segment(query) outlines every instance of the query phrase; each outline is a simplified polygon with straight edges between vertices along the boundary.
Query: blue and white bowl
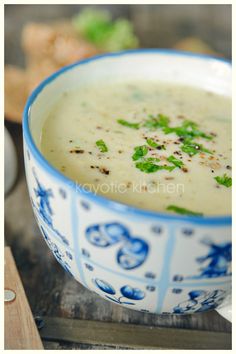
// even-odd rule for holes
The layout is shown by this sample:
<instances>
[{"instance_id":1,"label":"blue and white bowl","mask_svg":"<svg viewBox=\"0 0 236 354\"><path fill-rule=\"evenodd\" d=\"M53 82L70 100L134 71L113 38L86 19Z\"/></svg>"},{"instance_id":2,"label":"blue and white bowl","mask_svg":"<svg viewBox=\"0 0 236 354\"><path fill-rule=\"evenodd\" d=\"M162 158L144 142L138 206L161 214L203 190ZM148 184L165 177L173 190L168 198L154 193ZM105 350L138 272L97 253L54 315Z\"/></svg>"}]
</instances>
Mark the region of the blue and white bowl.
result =
<instances>
[{"instance_id":1,"label":"blue and white bowl","mask_svg":"<svg viewBox=\"0 0 236 354\"><path fill-rule=\"evenodd\" d=\"M140 311L161 314L187 314L206 311L218 307L231 292L231 216L201 217L175 216L170 214L151 212L119 203L83 190L57 170L43 157L39 150L40 135L44 118L62 92L97 81L116 78L154 80L190 85L228 96L231 96L231 65L226 61L206 56L194 55L168 50L136 50L94 57L64 68L51 76L38 86L29 99L25 108L23 125L25 164L28 187L34 213L43 236L59 263L82 284L104 298L120 305Z\"/></svg>"}]
</instances>

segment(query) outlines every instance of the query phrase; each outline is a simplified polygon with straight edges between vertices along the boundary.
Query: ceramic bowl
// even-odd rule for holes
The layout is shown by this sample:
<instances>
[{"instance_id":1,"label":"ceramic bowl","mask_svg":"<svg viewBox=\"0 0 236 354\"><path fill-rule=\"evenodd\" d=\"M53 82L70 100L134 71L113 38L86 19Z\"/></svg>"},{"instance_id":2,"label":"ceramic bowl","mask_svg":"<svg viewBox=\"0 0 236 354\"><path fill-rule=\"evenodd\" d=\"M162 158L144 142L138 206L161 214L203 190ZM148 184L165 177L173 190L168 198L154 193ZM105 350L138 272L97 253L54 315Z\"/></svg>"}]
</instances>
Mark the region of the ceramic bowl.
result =
<instances>
[{"instance_id":1,"label":"ceramic bowl","mask_svg":"<svg viewBox=\"0 0 236 354\"><path fill-rule=\"evenodd\" d=\"M86 287L106 299L123 306L140 311L161 314L184 314L197 313L217 308L231 292L231 216L203 217L191 217L152 212L122 204L84 190L53 167L42 155L39 150L40 138L43 121L53 104L64 91L102 80L131 79L157 80L190 85L224 95L231 96L231 66L229 62L211 57L166 50L136 50L94 57L64 68L51 76L38 86L29 99L25 108L23 125L25 165L29 193L34 213L43 237L58 261L74 278Z\"/></svg>"}]
</instances>

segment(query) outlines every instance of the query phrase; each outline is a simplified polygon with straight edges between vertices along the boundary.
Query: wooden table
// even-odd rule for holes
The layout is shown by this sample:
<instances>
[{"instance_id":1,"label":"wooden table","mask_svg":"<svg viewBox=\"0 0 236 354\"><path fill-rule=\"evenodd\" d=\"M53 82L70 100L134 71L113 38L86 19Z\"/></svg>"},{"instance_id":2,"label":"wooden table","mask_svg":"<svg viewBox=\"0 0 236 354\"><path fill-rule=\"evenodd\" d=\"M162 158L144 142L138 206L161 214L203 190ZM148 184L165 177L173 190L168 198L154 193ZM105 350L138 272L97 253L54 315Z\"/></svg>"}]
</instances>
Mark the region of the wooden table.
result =
<instances>
[{"instance_id":1,"label":"wooden table","mask_svg":"<svg viewBox=\"0 0 236 354\"><path fill-rule=\"evenodd\" d=\"M34 316L46 316L52 318L80 319L104 321L109 322L134 324L178 328L204 330L231 333L231 324L226 320L221 317L214 311L200 314L179 316L159 315L155 315L129 310L116 305L104 300L86 289L67 274L55 260L42 237L33 215L29 199L24 172L22 149L22 137L21 126L14 124L7 123L6 125L14 140L17 147L19 166L19 173L16 184L6 197L5 206L5 236L6 242L11 248ZM58 340L48 341L43 342L46 349L73 349L110 348L107 346L99 346L88 344L80 344L73 342L66 342L58 338Z\"/></svg>"}]
</instances>

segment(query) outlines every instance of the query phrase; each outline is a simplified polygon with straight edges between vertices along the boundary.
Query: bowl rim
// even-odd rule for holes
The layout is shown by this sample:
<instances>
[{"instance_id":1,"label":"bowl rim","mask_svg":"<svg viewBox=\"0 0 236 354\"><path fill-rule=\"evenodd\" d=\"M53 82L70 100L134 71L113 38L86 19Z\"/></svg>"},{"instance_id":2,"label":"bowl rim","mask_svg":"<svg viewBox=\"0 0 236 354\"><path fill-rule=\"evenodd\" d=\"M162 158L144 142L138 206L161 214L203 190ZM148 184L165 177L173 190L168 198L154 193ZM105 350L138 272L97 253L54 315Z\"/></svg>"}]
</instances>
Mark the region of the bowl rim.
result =
<instances>
[{"instance_id":1,"label":"bowl rim","mask_svg":"<svg viewBox=\"0 0 236 354\"><path fill-rule=\"evenodd\" d=\"M29 147L35 158L41 166L49 172L49 174L64 184L71 187L78 194L78 186L80 187L80 185L68 177L64 175L52 165L50 163L41 153L34 141L30 129L29 124L31 107L44 88L62 74L78 66L85 65L88 63L110 57L115 58L127 55L149 54L190 57L199 58L209 61L216 61L224 63L231 67L231 61L227 59L208 55L170 49L152 48L150 49L135 49L97 55L74 63L63 67L42 81L33 91L28 98L23 113L23 138ZM85 197L106 208L112 209L114 211L132 215L137 217L142 216L146 218L158 219L181 222L188 222L198 224L204 224L213 226L222 225L224 226L232 224L232 215L204 216L190 216L160 212L151 211L147 209L143 209L130 205L113 200L101 195L96 194L92 191L88 191L83 188L79 188L79 193Z\"/></svg>"}]
</instances>

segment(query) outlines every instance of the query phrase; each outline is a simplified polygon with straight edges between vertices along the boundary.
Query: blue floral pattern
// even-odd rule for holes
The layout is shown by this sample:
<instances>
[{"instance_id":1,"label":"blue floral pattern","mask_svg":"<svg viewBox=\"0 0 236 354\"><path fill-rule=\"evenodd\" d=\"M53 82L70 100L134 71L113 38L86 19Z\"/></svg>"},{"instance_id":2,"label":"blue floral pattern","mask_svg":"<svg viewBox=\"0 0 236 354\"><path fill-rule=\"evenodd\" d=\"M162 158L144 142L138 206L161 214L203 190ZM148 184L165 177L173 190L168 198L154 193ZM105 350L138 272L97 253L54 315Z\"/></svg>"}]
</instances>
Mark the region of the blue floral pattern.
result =
<instances>
[{"instance_id":1,"label":"blue floral pattern","mask_svg":"<svg viewBox=\"0 0 236 354\"><path fill-rule=\"evenodd\" d=\"M49 198L53 197L53 193L52 193L51 189L47 189L42 186L35 174L35 179L37 184L37 188L34 188L34 191L37 199L38 197L39 201L38 206L38 211L42 218L48 226L52 227L52 217L53 213L50 205Z\"/></svg>"},{"instance_id":2,"label":"blue floral pattern","mask_svg":"<svg viewBox=\"0 0 236 354\"><path fill-rule=\"evenodd\" d=\"M232 256L232 249L231 242L221 242L217 243L207 239L200 241L201 244L208 247L208 251L203 256L195 258L195 264L201 264L198 275L188 276L181 274L176 274L171 276L168 281L170 285L166 285L165 293L162 292L162 299L159 300L161 291L163 285L159 280L157 268L146 268L144 272L137 276L137 282L147 282L144 286L145 292L140 289L139 285L131 286L126 283L117 290L110 283L110 276L101 279L96 277L100 264L93 261L93 248L111 248L116 245L114 257L114 261L125 271L131 271L142 266L148 258L150 250L150 246L143 237L133 235L127 227L121 222L114 221L112 222L89 224L85 229L85 239L90 243L81 247L80 251L84 261L83 265L86 272L86 278L90 274L90 280L104 295L108 299L115 303L136 308L144 312L153 312L149 302L149 295L158 300L157 313L163 313L166 308L163 303L167 293L168 288L172 290L168 293L175 298L181 295L186 288L185 280L189 279L193 280L196 288L199 279L223 277L231 275L229 268ZM69 274L75 274L75 270L71 266L74 255L74 250L70 247L66 237L61 234L55 227L53 222L54 214L51 202L55 196L63 200L67 199L67 191L60 187L55 190L46 187L39 181L34 170L32 171L37 185L33 189L36 199L31 197L32 204L39 224L46 242L53 253L56 259ZM182 314L198 312L214 309L225 299L226 290L221 289L213 290L206 289L200 290L192 290L187 292L188 298L175 306L171 306L166 313ZM186 227L180 230L182 234L185 238L196 237L195 229ZM154 229L150 224L150 229L157 242L159 242L154 234L163 235L163 228L156 224ZM86 212L90 212L93 206L84 203L83 208ZM137 303L146 298L141 307ZM80 280L81 267L78 275ZM105 271L106 265L101 265ZM173 283L179 284L175 288ZM147 302L148 306L143 305ZM51 240L55 238L55 242ZM60 241L56 238L59 237Z\"/></svg>"},{"instance_id":3,"label":"blue floral pattern","mask_svg":"<svg viewBox=\"0 0 236 354\"><path fill-rule=\"evenodd\" d=\"M103 280L99 279L94 279L94 284L102 291L107 294L105 296L112 301L121 304L132 305L136 305L134 304L136 303L127 301L126 299L134 300L138 301L144 299L145 295L143 291L138 288L134 288L128 285L125 285L120 288L120 292L122 296L116 297L116 292L113 286L107 282ZM120 299L122 299L125 298L125 301Z\"/></svg>"},{"instance_id":4,"label":"blue floral pattern","mask_svg":"<svg viewBox=\"0 0 236 354\"><path fill-rule=\"evenodd\" d=\"M44 238L47 244L53 253L56 259L68 273L72 275L71 273L70 266L66 260L64 259L66 258L62 251L59 248L54 242L52 242L48 234L41 225L41 230ZM68 253L66 253L66 255L71 261L72 259L72 255Z\"/></svg>"},{"instance_id":5,"label":"blue floral pattern","mask_svg":"<svg viewBox=\"0 0 236 354\"><path fill-rule=\"evenodd\" d=\"M229 263L231 262L232 258L232 246L231 242L216 244L208 240L205 240L201 242L210 248L208 254L202 257L200 257L196 259L198 263L209 263L205 265L206 266L201 268L201 277L205 277L209 278L213 277L217 277L222 276L229 275L232 273L228 273Z\"/></svg>"},{"instance_id":6,"label":"blue floral pattern","mask_svg":"<svg viewBox=\"0 0 236 354\"><path fill-rule=\"evenodd\" d=\"M131 236L128 229L122 224L117 222L101 224L96 224L89 226L86 230L86 237L89 242L93 245L97 247L109 247L115 244L120 243L122 244L116 255L116 259L119 266L126 270L131 270L141 266L145 261L148 255L149 249L147 242L140 238Z\"/></svg>"},{"instance_id":7,"label":"blue floral pattern","mask_svg":"<svg viewBox=\"0 0 236 354\"><path fill-rule=\"evenodd\" d=\"M175 308L174 306L173 313L176 314L183 314L190 313L194 312L197 313L213 309L220 305L224 299L226 291L219 289L221 290L214 290L210 292L208 292L204 290L194 290L189 292L188 294L189 298L185 301L181 303L179 303Z\"/></svg>"},{"instance_id":8,"label":"blue floral pattern","mask_svg":"<svg viewBox=\"0 0 236 354\"><path fill-rule=\"evenodd\" d=\"M188 277L191 278L213 278L220 277L232 274L229 271L229 266L231 262L232 258L232 246L231 242L216 244L209 240L202 240L201 243L209 247L209 252L205 255L201 257L196 258L197 262L204 265L204 266L200 268L200 274L197 276Z\"/></svg>"},{"instance_id":9,"label":"blue floral pattern","mask_svg":"<svg viewBox=\"0 0 236 354\"><path fill-rule=\"evenodd\" d=\"M69 243L66 237L62 235L61 234L58 230L54 228L52 216L53 216L53 212L50 203L50 198L53 198L53 194L51 189L46 189L39 181L34 170L33 169L33 174L35 178L37 184L37 188L34 188L34 192L37 199L39 200L37 205L35 205L32 200L32 204L33 206L37 212L41 217L47 226L51 228L56 235L62 240L62 242L68 245Z\"/></svg>"}]
</instances>

